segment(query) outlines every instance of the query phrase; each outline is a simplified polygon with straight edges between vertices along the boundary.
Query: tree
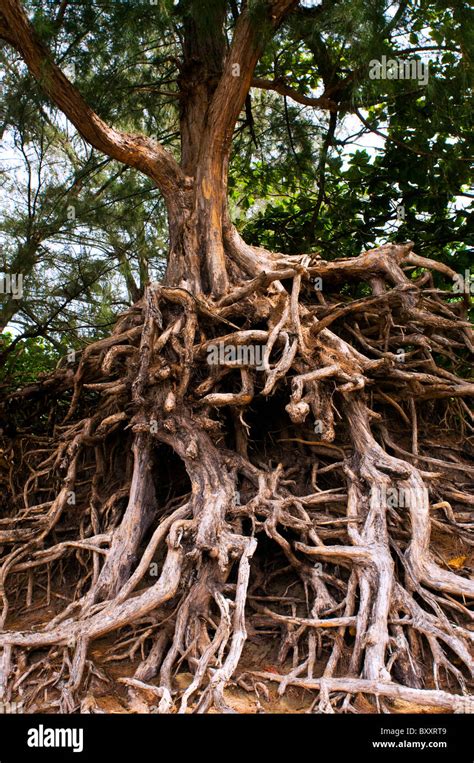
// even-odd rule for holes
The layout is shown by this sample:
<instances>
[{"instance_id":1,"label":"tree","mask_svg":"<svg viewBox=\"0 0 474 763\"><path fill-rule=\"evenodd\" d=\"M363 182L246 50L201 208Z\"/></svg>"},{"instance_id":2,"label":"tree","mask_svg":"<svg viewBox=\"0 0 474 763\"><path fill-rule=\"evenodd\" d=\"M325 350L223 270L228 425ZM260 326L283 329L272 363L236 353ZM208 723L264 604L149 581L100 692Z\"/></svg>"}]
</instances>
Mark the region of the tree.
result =
<instances>
[{"instance_id":1,"label":"tree","mask_svg":"<svg viewBox=\"0 0 474 763\"><path fill-rule=\"evenodd\" d=\"M12 366L15 358L19 358L26 338L44 337L58 352L68 347L80 348L86 339L97 338L109 331L119 312L141 297L150 272L157 276L162 265L160 237L165 228L161 202L151 184L144 184L126 168L82 149L82 139L74 139L67 129L43 111L44 119L37 120L37 101L18 66L10 62L3 118L11 155L7 158L15 164L15 172L6 172L0 179L3 195L0 225L2 240L2 273L22 274L22 295L5 295L0 306L0 328L15 325L15 339L0 351L0 358ZM152 217L154 221L153 232L148 222ZM45 279L50 288L44 289Z\"/></svg>"},{"instance_id":2,"label":"tree","mask_svg":"<svg viewBox=\"0 0 474 763\"><path fill-rule=\"evenodd\" d=\"M148 177L162 193L168 217L169 245L164 281L147 285L144 296L120 317L110 337L100 339L47 376L7 396L5 411L25 427L23 448L11 440L11 522L2 525L2 612L5 690L11 694L18 670L26 672L24 651L48 650L45 661L30 665L21 686L31 709L45 706L37 687L40 671L68 673L48 704L70 712L85 702L94 671L89 645L107 634L128 629L124 643L145 653L128 685L132 696L159 698L159 711L229 709L223 692L242 663L248 624L282 633L280 660L293 653L293 666L285 675L253 670L248 678L315 689L320 710L355 708L354 695L365 694L388 707L394 698L454 710L470 707L466 692L472 666L465 600L474 595L474 583L462 568L465 556L441 563L435 533L451 533L463 549L470 542L469 444L472 416L466 401L474 391L468 376L468 358L474 347L468 319L469 284L446 263L415 254L412 243L388 243L352 257L324 259L315 252L282 254L245 241L232 221L228 201L232 145L241 113L252 131L252 87L325 110L330 117L319 157L318 195L304 234L311 242L327 198L324 177L339 112L359 111L355 95L374 52L396 51L395 32L407 31L424 18L432 25L445 18L444 3L400 4L388 14L376 4L325 1L312 8L292 0L258 0L241 4L224 0L187 0L128 10L136 23L136 49L144 51L143 73L157 65L146 45L145 29L162 36L159 66L174 66L175 78L163 106L177 118L179 145L165 146L149 135L113 126L113 99L96 111L56 63L46 43L61 34L69 6L65 1L53 20L40 12L34 26L17 0L1 0L0 36L17 51L46 94L92 148ZM12 626L12 590L26 595L27 606L42 597L42 580L47 581L48 604L61 581L77 581L66 606L33 631ZM288 83L295 45L308 56L301 79ZM193 677L186 691L179 691L172 676L185 661ZM105 19L108 26L129 32L125 17L116 9ZM368 92L365 99L385 104L390 94ZM397 143L398 118L391 114L389 138ZM404 145L417 156L428 151L407 138ZM454 284L452 291L436 287L434 276ZM439 212L442 216L455 186L449 186ZM268 70L280 64L286 72L274 79ZM157 581L148 579L152 562L160 572ZM373 184L380 168L375 162L368 173ZM289 586L296 586L297 597L284 596ZM284 123L292 129L287 103Z\"/></svg>"}]
</instances>

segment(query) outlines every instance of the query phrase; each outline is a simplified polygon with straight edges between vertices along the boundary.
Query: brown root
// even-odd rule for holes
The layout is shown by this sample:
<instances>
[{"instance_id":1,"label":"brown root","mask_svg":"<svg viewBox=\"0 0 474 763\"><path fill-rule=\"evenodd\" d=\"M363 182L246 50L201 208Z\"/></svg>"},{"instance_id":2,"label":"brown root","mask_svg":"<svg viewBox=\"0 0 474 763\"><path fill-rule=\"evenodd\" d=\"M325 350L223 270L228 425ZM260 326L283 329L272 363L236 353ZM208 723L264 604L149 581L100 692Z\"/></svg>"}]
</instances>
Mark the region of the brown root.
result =
<instances>
[{"instance_id":1,"label":"brown root","mask_svg":"<svg viewBox=\"0 0 474 763\"><path fill-rule=\"evenodd\" d=\"M354 695L401 700L446 711L471 711L474 582L468 568L473 542L473 418L468 404L474 385L463 377L473 344L463 302L448 301L440 291L433 296L405 274L404 267L438 268L412 252L412 245L383 247L350 260L323 261L258 253L227 231L227 252L241 278L217 302L171 286L150 285L144 300L120 318L113 335L86 348L73 375L65 366L46 382L15 393L5 402L19 423L20 437L3 448L13 465L8 478L8 509L0 521L2 618L0 682L1 697L9 702L20 694L29 712L53 708L69 712L91 706L91 690L107 683L107 665L121 668L131 710L152 706L157 712L233 712L227 689L237 680L268 693L267 683L278 682L280 695L291 685L313 691L312 708L322 712L355 712ZM250 633L253 640L276 637L281 673L249 669L245 653ZM347 299L342 286L369 283L372 295ZM324 299L316 302L311 295L313 277L324 279ZM108 655L94 659L96 644L107 644ZM179 672L192 675L187 687L177 680ZM133 678L124 668L132 661Z\"/></svg>"}]
</instances>

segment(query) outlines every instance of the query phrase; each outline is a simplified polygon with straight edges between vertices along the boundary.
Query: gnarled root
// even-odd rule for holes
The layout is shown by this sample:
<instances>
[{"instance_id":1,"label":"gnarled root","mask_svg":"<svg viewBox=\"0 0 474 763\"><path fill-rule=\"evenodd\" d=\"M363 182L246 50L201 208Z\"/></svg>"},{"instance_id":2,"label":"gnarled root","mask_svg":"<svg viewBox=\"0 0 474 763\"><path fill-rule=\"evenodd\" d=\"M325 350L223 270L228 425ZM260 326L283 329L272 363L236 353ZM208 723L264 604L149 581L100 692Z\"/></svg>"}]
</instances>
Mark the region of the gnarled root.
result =
<instances>
[{"instance_id":1,"label":"gnarled root","mask_svg":"<svg viewBox=\"0 0 474 763\"><path fill-rule=\"evenodd\" d=\"M357 712L356 697L362 693L377 704L398 700L448 711L471 711L474 582L469 573L469 555L473 543L472 414L466 401L474 392L474 385L460 375L474 346L463 302L446 301L447 293L431 288L431 275L418 283L407 276L404 267L440 268L414 254L411 246L384 247L351 260L314 261L307 257L268 256L268 264L233 233L226 243L241 281L219 301L193 296L182 287L149 286L145 299L120 319L112 336L86 348L74 373L58 369L51 384L42 383L10 396L8 409L15 411L22 436L3 450L16 466L8 475L9 510L0 520L2 613L0 693L8 701L21 696L29 712L52 707L66 712L93 707L91 692L108 684L107 666L134 662L134 677L122 676L131 709L186 712L234 711L228 689L236 681L269 697L265 683L278 682L280 695L293 685L315 693L310 706L321 712ZM280 671L253 670L245 654L249 632L254 640L277 636ZM341 284L368 282L373 295L347 301L339 296ZM35 435L35 411L51 409L47 431ZM315 303L311 296L311 278L324 279L324 297ZM99 660L95 647L102 644L107 651ZM179 672L188 675L187 686L176 679ZM65 402L69 406L62 421L57 416Z\"/></svg>"}]
</instances>

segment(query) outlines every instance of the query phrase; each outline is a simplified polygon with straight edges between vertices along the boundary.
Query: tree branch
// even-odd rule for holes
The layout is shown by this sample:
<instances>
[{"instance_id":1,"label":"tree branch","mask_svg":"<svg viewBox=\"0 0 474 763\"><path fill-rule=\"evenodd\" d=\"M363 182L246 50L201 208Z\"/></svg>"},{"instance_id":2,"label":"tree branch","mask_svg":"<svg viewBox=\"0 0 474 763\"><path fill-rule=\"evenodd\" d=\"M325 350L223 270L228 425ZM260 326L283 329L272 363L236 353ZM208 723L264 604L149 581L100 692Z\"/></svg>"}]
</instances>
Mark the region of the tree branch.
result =
<instances>
[{"instance_id":1,"label":"tree branch","mask_svg":"<svg viewBox=\"0 0 474 763\"><path fill-rule=\"evenodd\" d=\"M49 51L37 36L19 0L0 0L0 36L17 50L32 74L49 97L72 123L87 142L103 153L129 166L139 170L154 180L166 199L171 202L179 189L184 187L185 176L173 156L156 141L148 137L121 132L106 124L90 107L52 59Z\"/></svg>"},{"instance_id":2,"label":"tree branch","mask_svg":"<svg viewBox=\"0 0 474 763\"><path fill-rule=\"evenodd\" d=\"M255 67L263 51L266 36L265 31L247 8L238 18L232 44L226 62L223 73L210 106L208 123L210 127L209 142L214 148L218 146L222 158L229 151L235 124L251 86ZM297 4L298 0L273 0L268 6L267 22L273 30L277 29L285 17Z\"/></svg>"},{"instance_id":3,"label":"tree branch","mask_svg":"<svg viewBox=\"0 0 474 763\"><path fill-rule=\"evenodd\" d=\"M283 79L270 80L259 78L252 78L251 87L273 91L279 94L287 97L301 104L308 106L324 109L333 112L337 111L338 106L336 102L324 95L317 97L305 96L286 84Z\"/></svg>"}]
</instances>

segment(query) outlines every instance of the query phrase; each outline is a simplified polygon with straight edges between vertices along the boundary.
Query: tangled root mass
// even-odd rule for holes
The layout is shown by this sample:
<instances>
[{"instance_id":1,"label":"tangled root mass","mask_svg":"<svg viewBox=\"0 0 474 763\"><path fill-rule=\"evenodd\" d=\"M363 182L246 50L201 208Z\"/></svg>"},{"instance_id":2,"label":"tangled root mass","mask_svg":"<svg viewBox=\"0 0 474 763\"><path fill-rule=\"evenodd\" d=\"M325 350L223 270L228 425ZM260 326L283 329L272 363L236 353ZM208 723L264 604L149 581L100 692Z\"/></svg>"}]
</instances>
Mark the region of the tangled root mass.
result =
<instances>
[{"instance_id":1,"label":"tangled root mass","mask_svg":"<svg viewBox=\"0 0 474 763\"><path fill-rule=\"evenodd\" d=\"M229 712L228 686L236 682L251 692L276 684L281 695L292 685L310 691L309 709L318 712L357 712L360 695L378 711L393 711L395 700L452 712L472 711L472 603L474 584L467 565L473 542L473 383L466 380L474 342L467 318L467 299L435 288L432 270L454 277L447 266L417 257L410 245L381 247L350 260L311 260L307 257L276 257L219 299L196 297L183 288L151 284L142 300L120 318L112 335L85 348L74 368L65 363L54 374L10 395L5 405L19 427L16 439L2 439L7 464L0 529L1 662L0 689L3 701L23 700L27 712L87 710L96 687L107 685L107 663L121 671L132 710L150 699L158 712ZM248 638L270 640L278 670L248 668L245 657ZM95 659L97 642L108 644L106 660ZM185 689L176 677L181 671L192 675ZM325 287L315 291L315 278Z\"/></svg>"}]
</instances>

